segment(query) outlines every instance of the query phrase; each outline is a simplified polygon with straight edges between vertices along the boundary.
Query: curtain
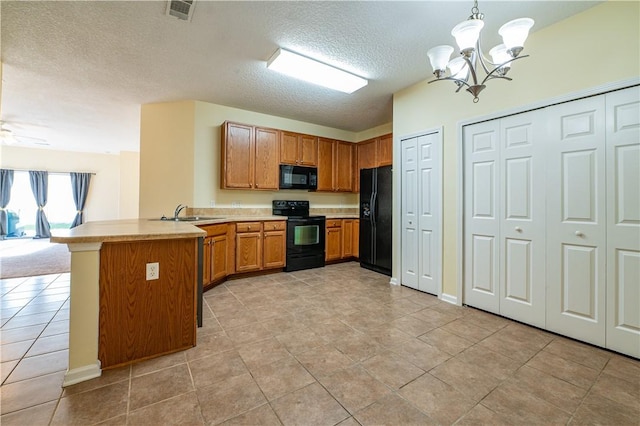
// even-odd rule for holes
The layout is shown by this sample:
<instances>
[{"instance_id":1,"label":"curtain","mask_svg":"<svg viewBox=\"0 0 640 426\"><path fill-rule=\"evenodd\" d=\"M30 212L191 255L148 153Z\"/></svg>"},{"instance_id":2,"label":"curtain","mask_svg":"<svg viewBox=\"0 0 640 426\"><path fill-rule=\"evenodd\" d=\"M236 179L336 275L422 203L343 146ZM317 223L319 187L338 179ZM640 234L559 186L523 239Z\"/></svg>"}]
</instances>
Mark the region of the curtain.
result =
<instances>
[{"instance_id":1,"label":"curtain","mask_svg":"<svg viewBox=\"0 0 640 426\"><path fill-rule=\"evenodd\" d=\"M14 170L0 169L0 238L4 238L8 233L8 217L7 213L6 208L10 200L11 190L13 182Z\"/></svg>"},{"instance_id":2,"label":"curtain","mask_svg":"<svg viewBox=\"0 0 640 426\"><path fill-rule=\"evenodd\" d=\"M89 188L91 177L91 173L75 173L70 173L73 195L74 200L77 211L75 218L71 226L71 229L83 223L83 212Z\"/></svg>"},{"instance_id":3,"label":"curtain","mask_svg":"<svg viewBox=\"0 0 640 426\"><path fill-rule=\"evenodd\" d=\"M38 207L35 226L35 238L48 238L51 236L49 223L44 212L44 208L47 202L48 182L48 172L44 171L29 171L31 188L37 203Z\"/></svg>"}]
</instances>

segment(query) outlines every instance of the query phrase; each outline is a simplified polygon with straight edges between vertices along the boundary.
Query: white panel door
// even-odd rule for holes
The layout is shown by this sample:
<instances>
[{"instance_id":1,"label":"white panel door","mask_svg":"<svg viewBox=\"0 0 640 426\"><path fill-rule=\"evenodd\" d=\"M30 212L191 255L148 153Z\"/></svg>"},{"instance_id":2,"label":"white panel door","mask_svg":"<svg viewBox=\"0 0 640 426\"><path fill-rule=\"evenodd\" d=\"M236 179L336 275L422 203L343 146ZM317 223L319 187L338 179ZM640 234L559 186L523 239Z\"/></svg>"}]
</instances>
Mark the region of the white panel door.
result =
<instances>
[{"instance_id":1,"label":"white panel door","mask_svg":"<svg viewBox=\"0 0 640 426\"><path fill-rule=\"evenodd\" d=\"M499 224L499 185L500 179L499 156L499 119L488 122L465 126L463 130L464 152L464 241L464 303L495 313L499 313L500 292L499 287Z\"/></svg>"},{"instance_id":2,"label":"white panel door","mask_svg":"<svg viewBox=\"0 0 640 426\"><path fill-rule=\"evenodd\" d=\"M401 180L402 237L402 279L402 284L418 290L418 275L419 273L418 248L418 156L417 137L401 140Z\"/></svg>"},{"instance_id":3,"label":"white panel door","mask_svg":"<svg viewBox=\"0 0 640 426\"><path fill-rule=\"evenodd\" d=\"M419 290L436 295L440 294L441 270L441 237L441 174L440 133L433 133L428 135L418 136L417 141L419 181L417 197L419 201L419 243L418 247L419 255L419 280L418 284Z\"/></svg>"},{"instance_id":4,"label":"white panel door","mask_svg":"<svg viewBox=\"0 0 640 426\"><path fill-rule=\"evenodd\" d=\"M548 126L547 166L547 329L601 346L605 344L606 233L605 206L605 128L604 95L549 107L545 111Z\"/></svg>"},{"instance_id":5,"label":"white panel door","mask_svg":"<svg viewBox=\"0 0 640 426\"><path fill-rule=\"evenodd\" d=\"M606 347L636 357L640 357L640 88L636 86L622 91L613 92L606 95L607 138L606 143L607 171L607 298Z\"/></svg>"},{"instance_id":6,"label":"white panel door","mask_svg":"<svg viewBox=\"0 0 640 426\"><path fill-rule=\"evenodd\" d=\"M539 327L545 327L545 179L545 142L543 122L540 111L533 111L500 119L500 160L501 168L500 203L500 314Z\"/></svg>"}]
</instances>

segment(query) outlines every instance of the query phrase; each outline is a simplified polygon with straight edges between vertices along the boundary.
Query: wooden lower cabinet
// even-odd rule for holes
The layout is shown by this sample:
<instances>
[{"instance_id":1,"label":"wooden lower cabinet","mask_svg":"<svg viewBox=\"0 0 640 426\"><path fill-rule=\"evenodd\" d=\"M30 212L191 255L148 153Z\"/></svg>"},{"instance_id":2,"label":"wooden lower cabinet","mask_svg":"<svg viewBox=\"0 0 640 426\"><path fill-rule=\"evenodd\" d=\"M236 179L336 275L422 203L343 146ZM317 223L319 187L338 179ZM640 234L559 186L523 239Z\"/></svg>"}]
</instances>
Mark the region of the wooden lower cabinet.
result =
<instances>
[{"instance_id":1,"label":"wooden lower cabinet","mask_svg":"<svg viewBox=\"0 0 640 426\"><path fill-rule=\"evenodd\" d=\"M327 219L326 224L326 236L325 259L327 262L352 259L359 256L359 219Z\"/></svg>"},{"instance_id":2,"label":"wooden lower cabinet","mask_svg":"<svg viewBox=\"0 0 640 426\"><path fill-rule=\"evenodd\" d=\"M286 252L286 221L267 221L265 222L240 222L236 224L236 272L249 272L266 269L285 267Z\"/></svg>"},{"instance_id":3,"label":"wooden lower cabinet","mask_svg":"<svg viewBox=\"0 0 640 426\"><path fill-rule=\"evenodd\" d=\"M104 243L100 251L99 298L99 333L98 356L102 368L113 367L193 347L196 343L197 249L197 238L185 239L157 240L114 243ZM146 263L159 263L159 279L146 281Z\"/></svg>"},{"instance_id":4,"label":"wooden lower cabinet","mask_svg":"<svg viewBox=\"0 0 640 426\"><path fill-rule=\"evenodd\" d=\"M354 219L343 219L342 222L342 258L348 258L353 257L353 241Z\"/></svg>"},{"instance_id":5,"label":"wooden lower cabinet","mask_svg":"<svg viewBox=\"0 0 640 426\"><path fill-rule=\"evenodd\" d=\"M282 268L285 266L286 254L286 222L282 221L263 222L263 269Z\"/></svg>"},{"instance_id":6,"label":"wooden lower cabinet","mask_svg":"<svg viewBox=\"0 0 640 426\"><path fill-rule=\"evenodd\" d=\"M359 258L359 219L355 219L354 221L353 232L353 255L355 258Z\"/></svg>"},{"instance_id":7,"label":"wooden lower cabinet","mask_svg":"<svg viewBox=\"0 0 640 426\"><path fill-rule=\"evenodd\" d=\"M342 219L327 219L326 223L325 254L325 261L341 260L342 256Z\"/></svg>"},{"instance_id":8,"label":"wooden lower cabinet","mask_svg":"<svg viewBox=\"0 0 640 426\"><path fill-rule=\"evenodd\" d=\"M218 282L234 272L235 268L235 244L232 244L235 228L227 224L217 224L215 225L207 225L199 227L207 232L203 245L203 286L206 287L211 284Z\"/></svg>"}]
</instances>

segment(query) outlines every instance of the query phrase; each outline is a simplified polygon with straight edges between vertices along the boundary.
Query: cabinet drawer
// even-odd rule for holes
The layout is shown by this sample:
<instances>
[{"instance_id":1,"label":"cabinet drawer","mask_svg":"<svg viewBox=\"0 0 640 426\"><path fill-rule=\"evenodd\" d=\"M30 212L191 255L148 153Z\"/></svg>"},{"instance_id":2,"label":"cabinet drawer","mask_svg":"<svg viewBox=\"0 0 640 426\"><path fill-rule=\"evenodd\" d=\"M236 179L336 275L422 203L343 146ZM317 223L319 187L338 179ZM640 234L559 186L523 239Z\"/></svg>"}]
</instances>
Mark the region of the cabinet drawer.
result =
<instances>
[{"instance_id":1,"label":"cabinet drawer","mask_svg":"<svg viewBox=\"0 0 640 426\"><path fill-rule=\"evenodd\" d=\"M227 230L227 224L218 224L214 225L207 225L199 227L203 230L207 232L207 236L217 236L221 235L226 234Z\"/></svg>"},{"instance_id":2,"label":"cabinet drawer","mask_svg":"<svg viewBox=\"0 0 640 426\"><path fill-rule=\"evenodd\" d=\"M342 220L340 219L327 219L326 222L326 226L327 228L336 227L341 227L342 223Z\"/></svg>"},{"instance_id":3,"label":"cabinet drawer","mask_svg":"<svg viewBox=\"0 0 640 426\"><path fill-rule=\"evenodd\" d=\"M253 232L260 231L261 229L261 222L241 222L236 224L236 232L240 233L245 232Z\"/></svg>"},{"instance_id":4,"label":"cabinet drawer","mask_svg":"<svg viewBox=\"0 0 640 426\"><path fill-rule=\"evenodd\" d=\"M284 221L265 221L263 224L263 231L281 230L285 230L286 228L286 222Z\"/></svg>"}]
</instances>

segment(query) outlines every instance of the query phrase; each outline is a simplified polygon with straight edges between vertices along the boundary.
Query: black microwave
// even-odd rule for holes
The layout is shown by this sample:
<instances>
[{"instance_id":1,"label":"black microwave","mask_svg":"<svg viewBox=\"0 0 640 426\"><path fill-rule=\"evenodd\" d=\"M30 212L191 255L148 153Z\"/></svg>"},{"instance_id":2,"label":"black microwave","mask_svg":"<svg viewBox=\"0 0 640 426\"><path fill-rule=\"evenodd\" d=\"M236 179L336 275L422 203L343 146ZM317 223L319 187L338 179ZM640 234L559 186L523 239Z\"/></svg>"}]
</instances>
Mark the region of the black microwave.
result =
<instances>
[{"instance_id":1,"label":"black microwave","mask_svg":"<svg viewBox=\"0 0 640 426\"><path fill-rule=\"evenodd\" d=\"M299 189L313 191L317 190L317 168L309 167L286 165L280 165L280 172L279 189Z\"/></svg>"}]
</instances>

